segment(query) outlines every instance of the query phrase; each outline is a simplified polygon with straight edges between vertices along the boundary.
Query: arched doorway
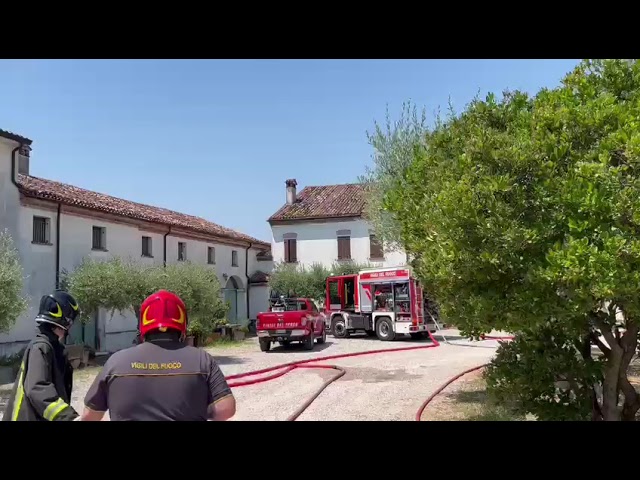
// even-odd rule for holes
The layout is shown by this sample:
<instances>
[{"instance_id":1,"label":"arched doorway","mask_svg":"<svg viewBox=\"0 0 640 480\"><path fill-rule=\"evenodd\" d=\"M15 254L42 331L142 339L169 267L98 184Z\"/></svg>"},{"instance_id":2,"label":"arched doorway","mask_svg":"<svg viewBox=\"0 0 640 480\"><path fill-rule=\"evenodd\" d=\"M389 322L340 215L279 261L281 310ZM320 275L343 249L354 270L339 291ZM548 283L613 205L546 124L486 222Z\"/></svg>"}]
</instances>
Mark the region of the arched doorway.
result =
<instances>
[{"instance_id":1,"label":"arched doorway","mask_svg":"<svg viewBox=\"0 0 640 480\"><path fill-rule=\"evenodd\" d=\"M224 297L225 301L230 306L227 315L227 319L229 323L237 323L241 320L243 320L245 316L244 312L246 309L244 305L244 297L245 291L241 280L235 276L231 276L227 281L224 291Z\"/></svg>"}]
</instances>

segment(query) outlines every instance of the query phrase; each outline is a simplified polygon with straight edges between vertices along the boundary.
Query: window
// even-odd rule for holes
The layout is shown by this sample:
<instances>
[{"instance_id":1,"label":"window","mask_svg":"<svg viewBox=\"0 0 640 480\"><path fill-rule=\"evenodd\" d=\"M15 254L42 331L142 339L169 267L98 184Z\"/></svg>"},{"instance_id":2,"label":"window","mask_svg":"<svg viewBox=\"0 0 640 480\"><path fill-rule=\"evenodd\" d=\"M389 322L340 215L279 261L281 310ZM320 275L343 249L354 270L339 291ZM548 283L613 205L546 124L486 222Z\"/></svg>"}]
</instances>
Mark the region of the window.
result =
<instances>
[{"instance_id":1,"label":"window","mask_svg":"<svg viewBox=\"0 0 640 480\"><path fill-rule=\"evenodd\" d=\"M232 266L237 267L238 265L238 253L236 250L232 250Z\"/></svg>"},{"instance_id":2,"label":"window","mask_svg":"<svg viewBox=\"0 0 640 480\"><path fill-rule=\"evenodd\" d=\"M186 242L178 242L178 261L186 261L187 257L187 252L186 248L187 248Z\"/></svg>"},{"instance_id":3,"label":"window","mask_svg":"<svg viewBox=\"0 0 640 480\"><path fill-rule=\"evenodd\" d=\"M285 263L293 263L297 262L297 239L284 239L285 257Z\"/></svg>"},{"instance_id":4,"label":"window","mask_svg":"<svg viewBox=\"0 0 640 480\"><path fill-rule=\"evenodd\" d=\"M45 217L33 216L33 235L32 242L38 244L50 244L50 219Z\"/></svg>"},{"instance_id":5,"label":"window","mask_svg":"<svg viewBox=\"0 0 640 480\"><path fill-rule=\"evenodd\" d=\"M152 238L148 236L142 236L142 256L148 257L152 257Z\"/></svg>"},{"instance_id":6,"label":"window","mask_svg":"<svg viewBox=\"0 0 640 480\"><path fill-rule=\"evenodd\" d=\"M208 247L207 258L208 265L209 264L215 264L215 247Z\"/></svg>"},{"instance_id":7,"label":"window","mask_svg":"<svg viewBox=\"0 0 640 480\"><path fill-rule=\"evenodd\" d=\"M350 260L351 258L350 240L350 236L338 236L337 240L338 244L338 260Z\"/></svg>"},{"instance_id":8,"label":"window","mask_svg":"<svg viewBox=\"0 0 640 480\"><path fill-rule=\"evenodd\" d=\"M384 257L383 246L381 242L377 238L374 234L369 234L370 244L370 258L375 259L383 259Z\"/></svg>"},{"instance_id":9,"label":"window","mask_svg":"<svg viewBox=\"0 0 640 480\"><path fill-rule=\"evenodd\" d=\"M315 303L313 302L311 302L311 307L312 313L317 314L319 313L318 309Z\"/></svg>"},{"instance_id":10,"label":"window","mask_svg":"<svg viewBox=\"0 0 640 480\"><path fill-rule=\"evenodd\" d=\"M92 249L97 250L106 250L106 227L93 226L92 231Z\"/></svg>"},{"instance_id":11,"label":"window","mask_svg":"<svg viewBox=\"0 0 640 480\"><path fill-rule=\"evenodd\" d=\"M287 233L283 235L284 249L284 261L287 263L297 263L297 233Z\"/></svg>"}]
</instances>

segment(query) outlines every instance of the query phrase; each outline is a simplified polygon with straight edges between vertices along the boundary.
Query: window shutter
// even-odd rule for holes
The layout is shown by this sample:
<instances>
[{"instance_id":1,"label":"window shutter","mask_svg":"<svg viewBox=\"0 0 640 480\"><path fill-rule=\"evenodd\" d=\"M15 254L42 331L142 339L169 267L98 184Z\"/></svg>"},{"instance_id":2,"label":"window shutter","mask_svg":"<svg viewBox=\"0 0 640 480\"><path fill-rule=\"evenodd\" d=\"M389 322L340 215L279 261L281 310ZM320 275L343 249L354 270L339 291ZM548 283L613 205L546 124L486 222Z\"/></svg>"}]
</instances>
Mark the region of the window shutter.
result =
<instances>
[{"instance_id":1,"label":"window shutter","mask_svg":"<svg viewBox=\"0 0 640 480\"><path fill-rule=\"evenodd\" d=\"M292 263L297 261L297 241L294 239L290 239L292 240L288 240L290 253L289 254L290 258L290 262L292 262Z\"/></svg>"},{"instance_id":2,"label":"window shutter","mask_svg":"<svg viewBox=\"0 0 640 480\"><path fill-rule=\"evenodd\" d=\"M343 237L338 237L338 260L348 260L351 258L350 251L350 237L341 236Z\"/></svg>"}]
</instances>

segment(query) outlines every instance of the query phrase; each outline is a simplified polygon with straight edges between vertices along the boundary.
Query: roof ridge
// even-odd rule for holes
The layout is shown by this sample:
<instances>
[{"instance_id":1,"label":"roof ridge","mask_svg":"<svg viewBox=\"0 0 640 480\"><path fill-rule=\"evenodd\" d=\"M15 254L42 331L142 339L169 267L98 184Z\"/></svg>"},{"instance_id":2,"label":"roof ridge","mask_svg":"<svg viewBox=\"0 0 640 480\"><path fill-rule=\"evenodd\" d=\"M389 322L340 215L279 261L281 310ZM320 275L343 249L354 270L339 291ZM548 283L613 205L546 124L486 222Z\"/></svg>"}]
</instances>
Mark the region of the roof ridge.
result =
<instances>
[{"instance_id":1,"label":"roof ridge","mask_svg":"<svg viewBox=\"0 0 640 480\"><path fill-rule=\"evenodd\" d=\"M233 229L224 226L202 217L180 212L163 207L155 206L122 198L109 194L91 190L67 183L30 175L18 174L18 178L22 188L36 197L45 198L56 196L64 198L64 192L42 192L37 185L28 185L29 181L42 182L53 188L58 187L75 189L80 194L96 195L107 198L79 199L61 203L74 204L97 210L103 209L122 216L141 219L155 223L171 224L192 230L200 230L208 225L219 232L209 232L213 235L251 242L258 242L266 246L269 243ZM103 200L110 200L125 203L120 207L137 206L150 212L142 212L132 213L124 211L118 211L118 205L105 205ZM180 222L180 219L164 219L152 218L154 213L159 217L165 215L181 217L186 221ZM199 225L189 226L190 221Z\"/></svg>"},{"instance_id":2,"label":"roof ridge","mask_svg":"<svg viewBox=\"0 0 640 480\"><path fill-rule=\"evenodd\" d=\"M363 213L365 200L365 185L361 183L342 184L311 186L305 186L297 196L296 201L291 204L283 204L268 220L269 222L291 220L289 221L328 218L361 217Z\"/></svg>"}]
</instances>

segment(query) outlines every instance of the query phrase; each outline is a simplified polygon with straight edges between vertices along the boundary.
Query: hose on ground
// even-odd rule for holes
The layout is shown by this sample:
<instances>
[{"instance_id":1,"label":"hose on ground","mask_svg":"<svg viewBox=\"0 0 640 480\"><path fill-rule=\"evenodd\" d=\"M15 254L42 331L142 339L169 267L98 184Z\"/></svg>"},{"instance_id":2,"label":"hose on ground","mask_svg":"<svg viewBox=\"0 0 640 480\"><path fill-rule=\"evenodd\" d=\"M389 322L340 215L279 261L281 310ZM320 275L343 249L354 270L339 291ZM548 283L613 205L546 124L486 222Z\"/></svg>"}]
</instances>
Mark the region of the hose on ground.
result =
<instances>
[{"instance_id":1,"label":"hose on ground","mask_svg":"<svg viewBox=\"0 0 640 480\"><path fill-rule=\"evenodd\" d=\"M423 403L418 410L415 417L415 421L420 421L423 413L426 407L430 404L433 399L452 383L463 376L474 371L481 369L489 365L490 364L483 364L478 366L468 369L449 379L431 394Z\"/></svg>"},{"instance_id":2,"label":"hose on ground","mask_svg":"<svg viewBox=\"0 0 640 480\"><path fill-rule=\"evenodd\" d=\"M337 359L377 354L436 348L441 345L428 330L427 332L432 342L428 345L424 345L389 349L379 349L361 352L346 353L290 362L252 371L226 376L230 388L234 388L258 384L279 378L298 368L312 368L337 370L338 374L327 380L292 414L286 420L293 421L297 419L329 385L346 374L346 370L336 365L320 365L310 364L314 362L322 362ZM488 364L484 364L465 371L449 380L435 391L421 406L416 415L418 422L426 406L443 390L450 384L464 375L484 367ZM509 340L514 337L499 337L483 336L482 340ZM270 375L250 380L238 381L232 381L250 377L266 374L271 372L277 372ZM461 345L449 344L455 346L463 346Z\"/></svg>"}]
</instances>

